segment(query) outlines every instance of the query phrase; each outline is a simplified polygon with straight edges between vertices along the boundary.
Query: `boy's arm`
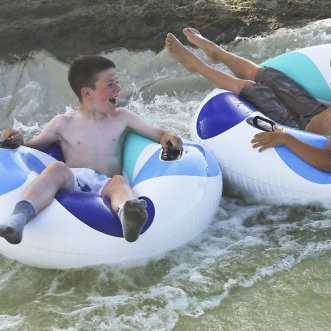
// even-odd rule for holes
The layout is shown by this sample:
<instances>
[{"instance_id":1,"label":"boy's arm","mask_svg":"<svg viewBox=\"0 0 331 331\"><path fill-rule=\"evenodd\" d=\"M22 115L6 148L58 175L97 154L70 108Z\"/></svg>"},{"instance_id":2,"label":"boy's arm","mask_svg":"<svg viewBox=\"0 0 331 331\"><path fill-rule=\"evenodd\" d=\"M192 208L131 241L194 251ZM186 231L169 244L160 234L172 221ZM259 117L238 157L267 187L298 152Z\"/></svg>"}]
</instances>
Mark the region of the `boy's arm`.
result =
<instances>
[{"instance_id":1,"label":"boy's arm","mask_svg":"<svg viewBox=\"0 0 331 331\"><path fill-rule=\"evenodd\" d=\"M57 115L59 116L54 117L38 135L31 139L25 142L24 141L22 133L18 132L17 130L11 129L4 129L2 132L2 136L3 140L10 139L11 141L20 145L24 145L33 148L41 150L56 142L59 142L59 129L61 121L61 115Z\"/></svg>"},{"instance_id":2,"label":"boy's arm","mask_svg":"<svg viewBox=\"0 0 331 331\"><path fill-rule=\"evenodd\" d=\"M143 120L141 117L129 111L125 110L128 121L128 127L134 131L142 135L161 143L163 149L167 149L169 141L171 143L174 149L182 149L182 142L181 138L174 134L152 125Z\"/></svg>"},{"instance_id":3,"label":"boy's arm","mask_svg":"<svg viewBox=\"0 0 331 331\"><path fill-rule=\"evenodd\" d=\"M39 134L30 140L25 143L26 146L34 148L40 150L47 148L49 146L54 143L59 143L60 141L60 130L62 123L63 119L63 115L58 115L53 118Z\"/></svg>"},{"instance_id":4,"label":"boy's arm","mask_svg":"<svg viewBox=\"0 0 331 331\"><path fill-rule=\"evenodd\" d=\"M268 148L283 145L287 147L301 158L306 162L319 169L326 172L331 172L331 139L329 139L327 144L324 148L320 148L309 145L299 140L293 136L276 128L274 132L266 132L260 133L255 135L251 142L252 142L254 148L259 148L260 152Z\"/></svg>"}]
</instances>

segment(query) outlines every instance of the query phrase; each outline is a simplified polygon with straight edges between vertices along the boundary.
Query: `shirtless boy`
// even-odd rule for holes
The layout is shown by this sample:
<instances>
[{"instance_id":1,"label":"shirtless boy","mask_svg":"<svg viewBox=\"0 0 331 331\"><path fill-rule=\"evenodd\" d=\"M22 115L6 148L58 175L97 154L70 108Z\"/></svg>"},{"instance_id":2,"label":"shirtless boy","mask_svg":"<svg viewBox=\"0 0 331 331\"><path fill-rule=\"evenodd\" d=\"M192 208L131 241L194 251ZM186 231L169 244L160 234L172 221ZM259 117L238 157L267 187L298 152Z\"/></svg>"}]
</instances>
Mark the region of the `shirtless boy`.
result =
<instances>
[{"instance_id":1,"label":"shirtless boy","mask_svg":"<svg viewBox=\"0 0 331 331\"><path fill-rule=\"evenodd\" d=\"M203 50L212 64L223 63L229 67L236 76L229 75L204 62L188 49L172 34L168 33L165 42L166 49L171 56L185 67L189 71L199 73L211 81L219 88L232 91L251 103L264 114L279 123L316 133L326 135L331 135L331 109L313 98L300 86L288 77L278 71L271 68L263 68L248 60L226 51L211 41L205 38L196 30L192 28L184 28L183 32L189 42ZM324 171L331 172L331 140L329 140L326 147L322 149L305 144L289 134L275 128L275 132L265 132L255 135L252 141L254 149L260 147L259 151L279 145L285 145L307 162Z\"/></svg>"},{"instance_id":2,"label":"shirtless boy","mask_svg":"<svg viewBox=\"0 0 331 331\"><path fill-rule=\"evenodd\" d=\"M0 235L13 244L21 243L24 226L52 202L58 190L62 189L71 190L80 190L83 185L79 185L82 179L92 178L90 187L92 191L110 199L112 211L117 212L122 225L124 236L127 241L132 242L138 239L140 232L147 218L146 201L138 199L121 173L121 152L125 134L131 130L159 142L165 150L170 141L175 149L182 149L182 140L175 135L160 128L155 127L146 122L137 115L124 108L117 107L116 102L121 90L115 68L115 64L109 59L99 56L85 56L76 59L71 65L68 75L69 82L80 102L79 108L74 112L55 116L41 132L31 140L24 142L22 134L12 129L6 129L2 131L3 139L8 139L19 144L38 149L43 149L57 142L61 147L64 157L65 163L57 161L47 167L24 191L11 216L0 224Z\"/></svg>"}]
</instances>

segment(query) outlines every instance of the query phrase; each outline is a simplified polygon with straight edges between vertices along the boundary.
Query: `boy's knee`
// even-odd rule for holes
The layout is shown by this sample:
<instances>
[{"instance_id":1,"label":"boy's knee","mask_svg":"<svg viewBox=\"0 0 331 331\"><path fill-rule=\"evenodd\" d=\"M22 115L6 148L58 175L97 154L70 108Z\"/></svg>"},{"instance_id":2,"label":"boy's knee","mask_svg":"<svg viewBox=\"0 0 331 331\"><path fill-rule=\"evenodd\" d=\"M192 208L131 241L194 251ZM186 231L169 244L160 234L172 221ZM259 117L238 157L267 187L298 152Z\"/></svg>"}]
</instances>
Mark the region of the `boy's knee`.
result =
<instances>
[{"instance_id":1,"label":"boy's knee","mask_svg":"<svg viewBox=\"0 0 331 331\"><path fill-rule=\"evenodd\" d=\"M120 175L116 175L112 177L104 186L101 194L103 195L106 191L108 192L122 186L128 185L128 184L127 180L122 176Z\"/></svg>"},{"instance_id":2,"label":"boy's knee","mask_svg":"<svg viewBox=\"0 0 331 331\"><path fill-rule=\"evenodd\" d=\"M65 163L61 161L56 161L45 168L44 173L49 175L56 176L61 179L65 182L69 181L72 177L72 175L71 171Z\"/></svg>"},{"instance_id":3,"label":"boy's knee","mask_svg":"<svg viewBox=\"0 0 331 331\"><path fill-rule=\"evenodd\" d=\"M60 161L57 161L51 164L46 167L45 171L49 172L60 173L58 174L65 173L67 170L68 172L68 167L66 166L64 162Z\"/></svg>"},{"instance_id":4,"label":"boy's knee","mask_svg":"<svg viewBox=\"0 0 331 331\"><path fill-rule=\"evenodd\" d=\"M116 175L111 178L106 185L113 186L123 185L127 184L127 182L125 178L121 175Z\"/></svg>"}]
</instances>

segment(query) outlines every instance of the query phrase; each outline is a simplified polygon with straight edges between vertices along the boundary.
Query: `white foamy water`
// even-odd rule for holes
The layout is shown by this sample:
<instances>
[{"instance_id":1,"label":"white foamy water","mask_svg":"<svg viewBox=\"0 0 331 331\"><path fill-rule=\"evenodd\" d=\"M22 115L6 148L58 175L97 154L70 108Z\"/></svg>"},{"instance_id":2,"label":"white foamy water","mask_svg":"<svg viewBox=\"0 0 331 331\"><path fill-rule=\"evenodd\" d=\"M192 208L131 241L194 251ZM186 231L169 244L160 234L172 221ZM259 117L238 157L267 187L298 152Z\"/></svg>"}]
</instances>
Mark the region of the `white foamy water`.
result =
<instances>
[{"instance_id":1,"label":"white foamy water","mask_svg":"<svg viewBox=\"0 0 331 331\"><path fill-rule=\"evenodd\" d=\"M264 205L245 202L225 195L211 226L197 238L186 245L139 265L102 266L77 270L44 270L32 268L0 256L0 330L181 330L255 330L317 330L331 330L331 212L319 205ZM163 52L156 54L149 51L134 53L123 49L105 55L115 61L122 88L121 102L153 123L172 129L183 137L188 138L193 115L200 102L213 86L197 75L190 74L174 62ZM14 126L24 130L27 136L35 134L53 116L78 105L67 83L67 65L42 52L16 65L0 65L0 127ZM296 48L331 42L331 20L323 20L298 29L282 29L269 36L240 40L224 47L257 62Z\"/></svg>"}]
</instances>

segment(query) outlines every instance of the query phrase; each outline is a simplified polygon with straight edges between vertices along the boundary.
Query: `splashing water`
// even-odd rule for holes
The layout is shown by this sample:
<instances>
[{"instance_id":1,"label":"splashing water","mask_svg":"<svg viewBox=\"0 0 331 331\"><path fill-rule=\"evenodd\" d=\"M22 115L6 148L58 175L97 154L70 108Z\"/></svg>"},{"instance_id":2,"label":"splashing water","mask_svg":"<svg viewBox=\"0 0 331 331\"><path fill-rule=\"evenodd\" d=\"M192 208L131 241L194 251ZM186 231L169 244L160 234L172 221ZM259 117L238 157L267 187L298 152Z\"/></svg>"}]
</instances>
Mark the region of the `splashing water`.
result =
<instances>
[{"instance_id":1,"label":"splashing water","mask_svg":"<svg viewBox=\"0 0 331 331\"><path fill-rule=\"evenodd\" d=\"M44 270L31 268L0 256L0 330L248 330L329 330L331 323L331 212L319 205L260 205L225 196L211 226L197 238L183 247L137 266L132 264L86 268L78 270ZM136 53L123 50L103 54L115 61L122 88L121 103L153 123L172 130L188 139L192 118L200 102L213 86L197 75L188 73L163 52L156 54L150 51ZM2 127L14 127L24 131L27 137L33 136L56 114L74 109L78 104L67 82L67 65L55 59L49 54L40 52L21 63L0 65L0 118ZM331 19L312 23L299 29L281 29L271 35L237 40L224 48L259 62L287 51L312 45L331 42ZM194 49L199 56L203 55Z\"/></svg>"}]
</instances>

